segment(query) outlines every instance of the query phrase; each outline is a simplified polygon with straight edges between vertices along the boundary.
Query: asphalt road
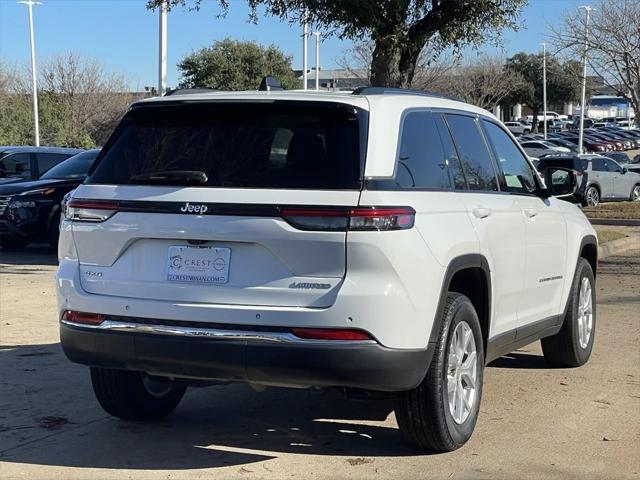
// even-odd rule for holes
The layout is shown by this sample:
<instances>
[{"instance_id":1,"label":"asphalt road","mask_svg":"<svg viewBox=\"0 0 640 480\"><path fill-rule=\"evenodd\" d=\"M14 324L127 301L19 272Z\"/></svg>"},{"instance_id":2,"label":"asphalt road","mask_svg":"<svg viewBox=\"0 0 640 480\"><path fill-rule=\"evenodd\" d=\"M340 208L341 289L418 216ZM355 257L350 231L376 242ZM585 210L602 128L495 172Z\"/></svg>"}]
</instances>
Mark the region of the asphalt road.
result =
<instances>
[{"instance_id":1,"label":"asphalt road","mask_svg":"<svg viewBox=\"0 0 640 480\"><path fill-rule=\"evenodd\" d=\"M271 389L260 394L243 385L190 389L174 414L164 421L152 424L128 423L108 417L95 402L86 368L68 362L60 350L53 290L55 263L52 253L32 247L24 253L0 252L0 479L92 479L311 478L441 478L446 479L547 478L570 479L640 478L640 251L602 261L598 281L598 319L595 348L590 362L580 369L552 369L544 362L537 343L492 363L486 370L483 404L475 435L464 448L449 454L426 454L404 446L397 432L395 419L387 402L368 403L343 398L340 394Z\"/></svg>"}]
</instances>

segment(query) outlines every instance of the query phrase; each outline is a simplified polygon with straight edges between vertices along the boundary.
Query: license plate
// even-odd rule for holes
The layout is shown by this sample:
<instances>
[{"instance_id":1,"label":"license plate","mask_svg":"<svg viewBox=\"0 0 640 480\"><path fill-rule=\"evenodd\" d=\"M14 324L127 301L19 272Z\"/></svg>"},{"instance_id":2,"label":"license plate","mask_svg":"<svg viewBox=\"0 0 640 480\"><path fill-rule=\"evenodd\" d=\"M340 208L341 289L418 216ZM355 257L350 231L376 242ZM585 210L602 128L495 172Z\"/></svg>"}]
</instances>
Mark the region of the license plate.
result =
<instances>
[{"instance_id":1,"label":"license plate","mask_svg":"<svg viewBox=\"0 0 640 480\"><path fill-rule=\"evenodd\" d=\"M167 267L167 280L171 282L179 282L209 284L226 284L228 280L231 249L210 246L202 247L178 246L170 246L168 250Z\"/></svg>"}]
</instances>

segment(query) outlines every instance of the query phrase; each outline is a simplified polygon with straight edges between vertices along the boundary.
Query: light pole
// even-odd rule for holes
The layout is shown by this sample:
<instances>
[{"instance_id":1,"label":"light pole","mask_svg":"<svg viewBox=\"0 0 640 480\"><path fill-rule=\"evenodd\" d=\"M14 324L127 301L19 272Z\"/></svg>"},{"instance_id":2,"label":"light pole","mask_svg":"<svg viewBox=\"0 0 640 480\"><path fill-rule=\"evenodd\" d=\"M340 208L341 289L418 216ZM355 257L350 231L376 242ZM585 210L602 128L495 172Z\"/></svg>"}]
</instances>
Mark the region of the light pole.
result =
<instances>
[{"instance_id":1,"label":"light pole","mask_svg":"<svg viewBox=\"0 0 640 480\"><path fill-rule=\"evenodd\" d=\"M35 53L34 34L33 21L33 5L41 5L41 2L36 2L32 0L24 0L16 3L27 5L28 9L29 26L30 36L31 61L32 81L33 112L34 122L34 126L35 146L40 146L39 129L38 104L37 95L37 85L36 74Z\"/></svg>"},{"instance_id":2,"label":"light pole","mask_svg":"<svg viewBox=\"0 0 640 480\"><path fill-rule=\"evenodd\" d=\"M578 153L583 154L584 152L583 146L584 132L584 121L586 97L586 85L587 63L588 37L588 29L590 14L593 8L589 6L580 6L579 9L584 9L586 12L585 33L584 42L583 67L582 89L581 98L580 120L579 127L579 132Z\"/></svg>"},{"instance_id":3,"label":"light pole","mask_svg":"<svg viewBox=\"0 0 640 480\"><path fill-rule=\"evenodd\" d=\"M302 45L303 51L303 90L307 90L308 74L308 60L307 53L308 31L307 15L305 11L303 18L303 32L302 37L303 41Z\"/></svg>"},{"instance_id":4,"label":"light pole","mask_svg":"<svg viewBox=\"0 0 640 480\"><path fill-rule=\"evenodd\" d=\"M315 83L315 90L319 90L319 82L320 60L320 37L321 33L319 32L313 32L314 37L315 35L316 49L316 60Z\"/></svg>"},{"instance_id":5,"label":"light pole","mask_svg":"<svg viewBox=\"0 0 640 480\"><path fill-rule=\"evenodd\" d=\"M547 93L546 70L546 43L542 43L543 51L543 114L544 122L543 120L544 135L544 139L547 140Z\"/></svg>"},{"instance_id":6,"label":"light pole","mask_svg":"<svg viewBox=\"0 0 640 480\"><path fill-rule=\"evenodd\" d=\"M158 96L163 96L166 92L166 79L167 71L166 67L167 53L167 2L164 0L159 8L159 46L158 85L157 92Z\"/></svg>"}]
</instances>

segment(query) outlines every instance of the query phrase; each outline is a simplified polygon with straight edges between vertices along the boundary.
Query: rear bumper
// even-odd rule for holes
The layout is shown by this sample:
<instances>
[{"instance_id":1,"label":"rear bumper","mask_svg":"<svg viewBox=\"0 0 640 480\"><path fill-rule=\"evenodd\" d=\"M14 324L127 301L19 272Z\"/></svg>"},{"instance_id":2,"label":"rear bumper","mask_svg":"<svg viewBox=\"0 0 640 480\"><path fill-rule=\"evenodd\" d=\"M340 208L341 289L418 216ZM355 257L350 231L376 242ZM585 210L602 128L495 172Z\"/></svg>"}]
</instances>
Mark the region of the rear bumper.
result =
<instances>
[{"instance_id":1,"label":"rear bumper","mask_svg":"<svg viewBox=\"0 0 640 480\"><path fill-rule=\"evenodd\" d=\"M324 341L296 339L285 331L277 332L252 332L244 328L240 330L196 328L164 325L162 331L152 328L127 327L121 322L118 328L80 326L62 322L60 326L61 344L66 355L71 361L86 365L146 372L153 375L202 380L241 381L267 385L298 387L347 387L383 391L401 391L416 387L425 377L435 346L430 343L427 348L415 350L386 348L374 341Z\"/></svg>"}]
</instances>

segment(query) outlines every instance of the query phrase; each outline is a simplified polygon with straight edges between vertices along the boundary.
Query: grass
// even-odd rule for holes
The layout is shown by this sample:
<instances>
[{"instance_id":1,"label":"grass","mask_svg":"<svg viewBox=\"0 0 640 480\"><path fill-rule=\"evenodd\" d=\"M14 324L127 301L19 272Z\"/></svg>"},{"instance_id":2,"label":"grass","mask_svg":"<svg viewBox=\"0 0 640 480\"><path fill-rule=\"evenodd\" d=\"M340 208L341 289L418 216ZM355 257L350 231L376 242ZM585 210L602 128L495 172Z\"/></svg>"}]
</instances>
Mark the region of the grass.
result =
<instances>
[{"instance_id":1,"label":"grass","mask_svg":"<svg viewBox=\"0 0 640 480\"><path fill-rule=\"evenodd\" d=\"M588 218L597 219L640 219L640 201L632 202L614 202L602 203L595 207L585 207L583 210Z\"/></svg>"},{"instance_id":2,"label":"grass","mask_svg":"<svg viewBox=\"0 0 640 480\"><path fill-rule=\"evenodd\" d=\"M625 238L626 236L625 234L619 231L611 230L601 230L597 232L598 239L600 244L603 244L611 241L620 239L621 238Z\"/></svg>"}]
</instances>

